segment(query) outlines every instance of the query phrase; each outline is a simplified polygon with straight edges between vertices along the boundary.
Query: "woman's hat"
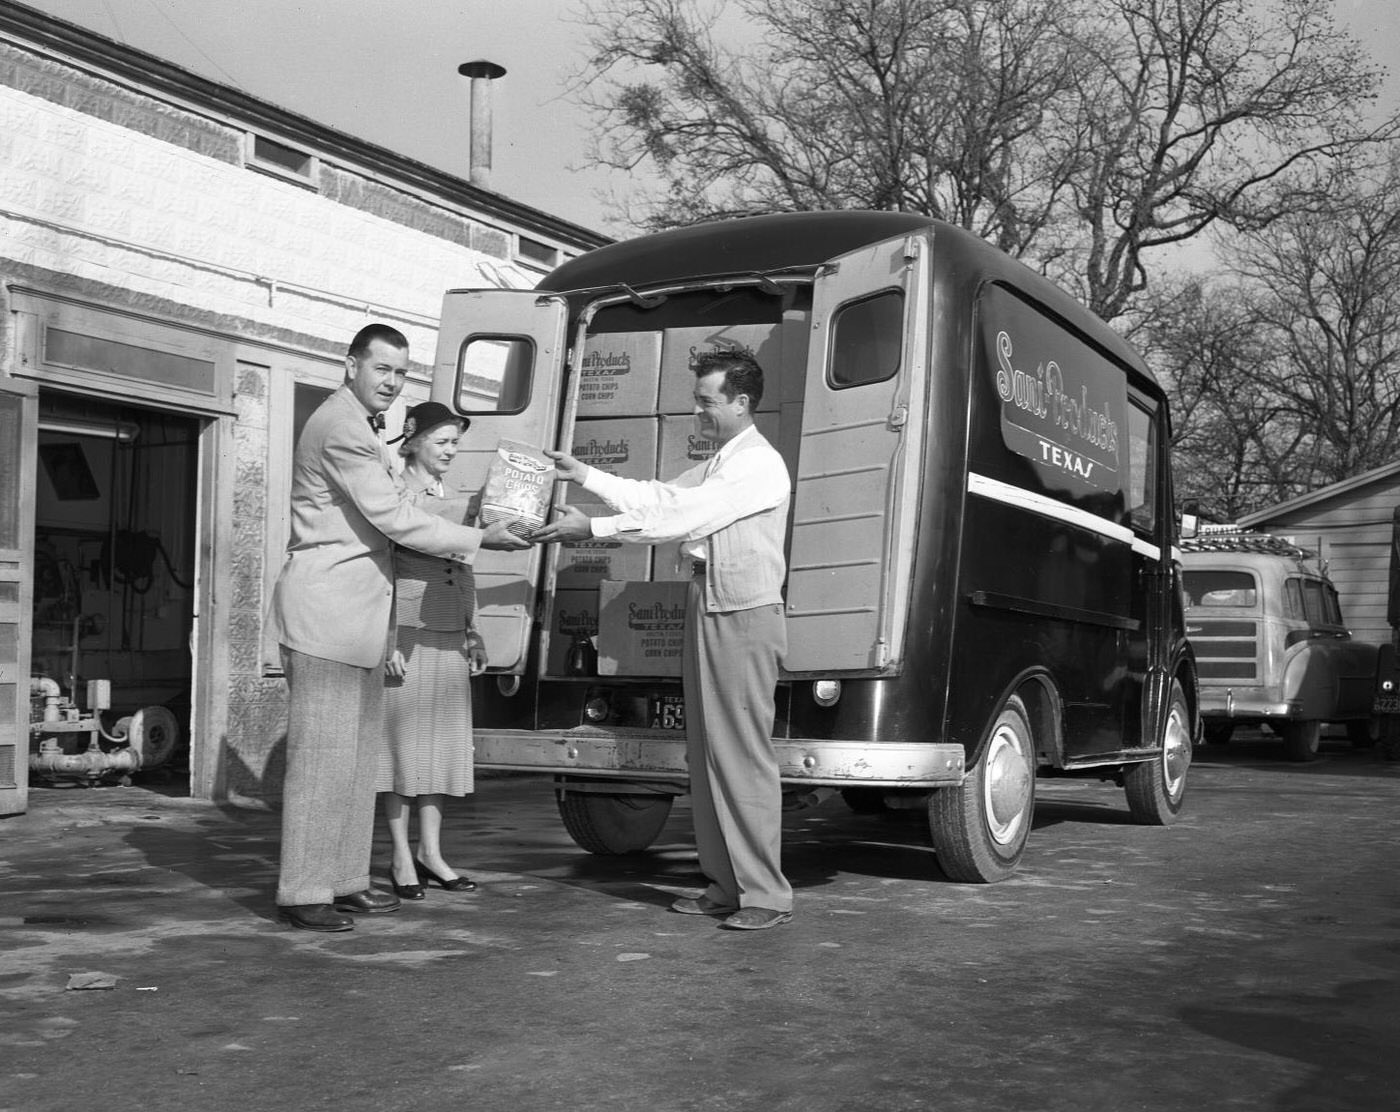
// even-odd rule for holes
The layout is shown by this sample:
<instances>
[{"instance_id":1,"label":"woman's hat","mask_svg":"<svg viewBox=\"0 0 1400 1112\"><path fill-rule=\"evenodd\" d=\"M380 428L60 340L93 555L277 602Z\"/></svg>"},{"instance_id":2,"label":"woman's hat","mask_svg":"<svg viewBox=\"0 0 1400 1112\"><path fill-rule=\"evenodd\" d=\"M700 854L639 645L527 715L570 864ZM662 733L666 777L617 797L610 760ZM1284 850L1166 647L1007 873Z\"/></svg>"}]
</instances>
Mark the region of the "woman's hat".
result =
<instances>
[{"instance_id":1,"label":"woman's hat","mask_svg":"<svg viewBox=\"0 0 1400 1112\"><path fill-rule=\"evenodd\" d=\"M421 403L409 409L405 417L401 435L386 443L392 443L410 439L414 436L448 422L456 423L464 433L470 425L470 419L453 411L441 403L433 401Z\"/></svg>"}]
</instances>

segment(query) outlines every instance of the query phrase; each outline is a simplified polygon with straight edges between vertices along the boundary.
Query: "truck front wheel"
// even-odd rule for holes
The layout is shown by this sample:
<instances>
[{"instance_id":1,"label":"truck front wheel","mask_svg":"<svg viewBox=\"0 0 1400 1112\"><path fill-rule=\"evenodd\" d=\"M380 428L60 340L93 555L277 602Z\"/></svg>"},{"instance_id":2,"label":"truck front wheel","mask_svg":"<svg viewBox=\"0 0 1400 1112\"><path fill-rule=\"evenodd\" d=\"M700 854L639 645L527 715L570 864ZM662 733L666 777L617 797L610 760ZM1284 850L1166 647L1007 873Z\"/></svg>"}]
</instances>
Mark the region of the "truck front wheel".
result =
<instances>
[{"instance_id":1,"label":"truck front wheel","mask_svg":"<svg viewBox=\"0 0 1400 1112\"><path fill-rule=\"evenodd\" d=\"M966 774L960 786L933 790L928 803L930 833L940 868L950 880L985 884L1005 879L1013 873L1023 853L1033 820L1037 753L1026 707L1019 696L1011 695L998 713L982 756Z\"/></svg>"},{"instance_id":2,"label":"truck front wheel","mask_svg":"<svg viewBox=\"0 0 1400 1112\"><path fill-rule=\"evenodd\" d=\"M1287 758L1296 762L1305 762L1314 760L1319 753L1321 730L1321 722L1317 720L1309 720L1295 721L1291 720L1282 724L1281 728L1283 741Z\"/></svg>"},{"instance_id":3,"label":"truck front wheel","mask_svg":"<svg viewBox=\"0 0 1400 1112\"><path fill-rule=\"evenodd\" d=\"M557 806L567 832L580 848L597 855L621 855L643 851L649 847L659 835L670 814L674 797L667 795L605 794L572 791L562 788L556 790Z\"/></svg>"},{"instance_id":4,"label":"truck front wheel","mask_svg":"<svg viewBox=\"0 0 1400 1112\"><path fill-rule=\"evenodd\" d=\"M1170 699L1160 741L1160 752L1151 760L1127 766L1124 770L1123 781L1130 813L1135 822L1144 825L1167 825L1174 821L1180 812L1184 799L1187 772L1191 758L1192 747L1189 710L1181 684L1173 680Z\"/></svg>"}]
</instances>

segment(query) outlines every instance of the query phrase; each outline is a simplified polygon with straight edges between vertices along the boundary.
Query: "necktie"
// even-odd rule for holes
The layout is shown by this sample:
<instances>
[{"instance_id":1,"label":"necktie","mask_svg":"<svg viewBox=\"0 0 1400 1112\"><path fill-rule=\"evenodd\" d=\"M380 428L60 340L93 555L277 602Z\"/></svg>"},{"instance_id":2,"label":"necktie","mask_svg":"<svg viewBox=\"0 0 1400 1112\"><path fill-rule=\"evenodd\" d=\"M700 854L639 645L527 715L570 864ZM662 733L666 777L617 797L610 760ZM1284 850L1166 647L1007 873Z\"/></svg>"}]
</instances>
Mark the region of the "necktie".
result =
<instances>
[{"instance_id":1,"label":"necktie","mask_svg":"<svg viewBox=\"0 0 1400 1112\"><path fill-rule=\"evenodd\" d=\"M377 413L368 416L367 419L372 431L379 432L385 428L385 419L383 413Z\"/></svg>"}]
</instances>

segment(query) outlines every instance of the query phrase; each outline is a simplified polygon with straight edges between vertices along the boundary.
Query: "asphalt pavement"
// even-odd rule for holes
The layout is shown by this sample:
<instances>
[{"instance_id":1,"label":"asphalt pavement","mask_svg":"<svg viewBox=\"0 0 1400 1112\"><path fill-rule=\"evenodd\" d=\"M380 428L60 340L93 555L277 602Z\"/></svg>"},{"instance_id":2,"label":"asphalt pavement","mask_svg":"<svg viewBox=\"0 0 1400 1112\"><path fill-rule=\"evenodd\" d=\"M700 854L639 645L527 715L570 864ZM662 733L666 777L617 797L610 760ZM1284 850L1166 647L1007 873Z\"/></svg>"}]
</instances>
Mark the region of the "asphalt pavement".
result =
<instances>
[{"instance_id":1,"label":"asphalt pavement","mask_svg":"<svg viewBox=\"0 0 1400 1112\"><path fill-rule=\"evenodd\" d=\"M1182 821L1166 829L1132 825L1121 788L1096 781L1041 780L1035 829L1020 872L998 886L952 885L940 875L919 812L856 815L837 797L785 818L785 864L798 892L794 922L757 935L719 930L714 920L667 913L669 902L700 887L684 800L650 853L620 859L585 855L563 833L547 778L482 776L475 797L451 809L444 840L455 864L482 884L471 895L442 892L334 936L293 930L274 919L277 816L175 797L155 787L33 788L29 814L0 821L0 1112L270 1109L677 1112L693 1110L1057 1110L1375 1109L1394 1106L1400 1083L1400 764L1329 739L1318 762L1291 765L1267 737L1198 750ZM388 838L380 825L375 874L384 885Z\"/></svg>"}]
</instances>

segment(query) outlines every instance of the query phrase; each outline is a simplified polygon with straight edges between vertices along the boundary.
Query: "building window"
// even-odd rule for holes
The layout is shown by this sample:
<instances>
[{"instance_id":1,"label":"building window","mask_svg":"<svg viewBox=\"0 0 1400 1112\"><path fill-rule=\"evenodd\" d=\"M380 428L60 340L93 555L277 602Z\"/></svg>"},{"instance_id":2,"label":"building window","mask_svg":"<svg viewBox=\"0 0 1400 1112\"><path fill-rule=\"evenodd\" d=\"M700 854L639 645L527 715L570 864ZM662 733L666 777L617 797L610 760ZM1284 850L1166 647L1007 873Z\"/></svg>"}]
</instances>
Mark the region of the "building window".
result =
<instances>
[{"instance_id":1,"label":"building window","mask_svg":"<svg viewBox=\"0 0 1400 1112\"><path fill-rule=\"evenodd\" d=\"M306 185L315 185L317 159L309 153L254 133L247 133L244 159L249 168L268 173Z\"/></svg>"},{"instance_id":2,"label":"building window","mask_svg":"<svg viewBox=\"0 0 1400 1112\"><path fill-rule=\"evenodd\" d=\"M522 262L552 270L559 262L560 250L554 246L519 235L517 239L516 255Z\"/></svg>"}]
</instances>

